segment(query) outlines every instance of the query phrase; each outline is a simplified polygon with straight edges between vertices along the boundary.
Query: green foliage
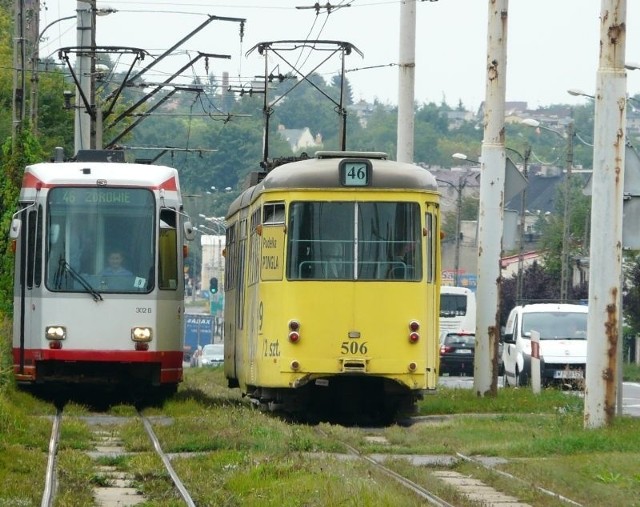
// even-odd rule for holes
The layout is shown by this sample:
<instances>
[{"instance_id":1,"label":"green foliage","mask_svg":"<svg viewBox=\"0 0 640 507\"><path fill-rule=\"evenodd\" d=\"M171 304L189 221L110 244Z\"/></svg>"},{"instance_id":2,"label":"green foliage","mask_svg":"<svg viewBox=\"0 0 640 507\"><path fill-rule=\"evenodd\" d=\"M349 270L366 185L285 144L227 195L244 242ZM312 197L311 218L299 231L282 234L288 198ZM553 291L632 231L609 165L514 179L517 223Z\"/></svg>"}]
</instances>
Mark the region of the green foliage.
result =
<instances>
[{"instance_id":1,"label":"green foliage","mask_svg":"<svg viewBox=\"0 0 640 507\"><path fill-rule=\"evenodd\" d=\"M42 151L38 142L27 127L18 130L14 144L10 137L3 146L2 161L2 169L3 177L0 183L0 230L5 231L9 230L12 217L17 209L18 199L24 167L29 164L42 160ZM11 315L13 294L13 254L12 243L6 234L0 234L0 314Z\"/></svg>"},{"instance_id":2,"label":"green foliage","mask_svg":"<svg viewBox=\"0 0 640 507\"><path fill-rule=\"evenodd\" d=\"M629 328L630 334L636 335L640 333L640 256L636 256L626 264L626 269L625 286L623 292L623 304L625 323Z\"/></svg>"},{"instance_id":3,"label":"green foliage","mask_svg":"<svg viewBox=\"0 0 640 507\"><path fill-rule=\"evenodd\" d=\"M569 214L569 235L567 239L568 259L576 258L581 255L585 255L589 247L589 223L591 208L591 201L589 197L584 195L582 191L584 179L578 174L572 176L569 180L570 189L568 210ZM540 217L537 227L541 234L541 248L544 252L544 261L545 269L556 277L560 278L564 231L565 227L565 208L566 184L558 185L554 212L548 216Z\"/></svg>"},{"instance_id":4,"label":"green foliage","mask_svg":"<svg viewBox=\"0 0 640 507\"><path fill-rule=\"evenodd\" d=\"M461 221L473 221L478 219L479 205L479 199L474 196L463 196L461 204ZM457 209L443 213L442 222L443 220L442 230L445 234L445 238L450 238L455 241L456 224L457 218Z\"/></svg>"}]
</instances>

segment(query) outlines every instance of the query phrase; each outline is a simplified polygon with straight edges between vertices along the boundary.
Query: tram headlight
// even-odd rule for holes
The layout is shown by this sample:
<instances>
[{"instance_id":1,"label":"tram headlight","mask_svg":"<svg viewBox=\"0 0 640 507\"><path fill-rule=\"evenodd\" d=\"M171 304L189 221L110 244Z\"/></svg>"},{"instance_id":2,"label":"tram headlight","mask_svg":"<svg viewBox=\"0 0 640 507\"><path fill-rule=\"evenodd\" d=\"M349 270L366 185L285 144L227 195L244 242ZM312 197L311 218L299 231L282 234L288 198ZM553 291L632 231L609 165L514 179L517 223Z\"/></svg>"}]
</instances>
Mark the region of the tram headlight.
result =
<instances>
[{"instance_id":1,"label":"tram headlight","mask_svg":"<svg viewBox=\"0 0 640 507\"><path fill-rule=\"evenodd\" d=\"M135 327L131 329L131 339L135 342L148 342L152 340L153 334L152 328L148 327Z\"/></svg>"},{"instance_id":2,"label":"tram headlight","mask_svg":"<svg viewBox=\"0 0 640 507\"><path fill-rule=\"evenodd\" d=\"M66 339L66 327L57 325L55 326L47 326L45 330L46 339L51 340L62 340Z\"/></svg>"}]
</instances>

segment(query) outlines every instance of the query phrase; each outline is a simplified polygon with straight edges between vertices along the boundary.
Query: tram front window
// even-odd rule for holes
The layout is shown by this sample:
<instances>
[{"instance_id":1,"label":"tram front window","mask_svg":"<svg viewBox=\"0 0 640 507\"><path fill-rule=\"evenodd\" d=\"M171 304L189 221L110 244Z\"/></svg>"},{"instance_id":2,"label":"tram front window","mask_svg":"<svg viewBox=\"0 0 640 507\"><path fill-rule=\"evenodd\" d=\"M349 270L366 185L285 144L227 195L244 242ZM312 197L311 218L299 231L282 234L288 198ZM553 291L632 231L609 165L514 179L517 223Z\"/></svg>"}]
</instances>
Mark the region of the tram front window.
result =
<instances>
[{"instance_id":1,"label":"tram front window","mask_svg":"<svg viewBox=\"0 0 640 507\"><path fill-rule=\"evenodd\" d=\"M137 293L150 291L154 286L154 226L155 206L152 192L145 189L115 188L59 188L51 189L48 196L47 237L46 251L47 261L46 281L48 290L70 292L100 292Z\"/></svg>"},{"instance_id":2,"label":"tram front window","mask_svg":"<svg viewBox=\"0 0 640 507\"><path fill-rule=\"evenodd\" d=\"M422 241L419 204L415 203L399 202L293 202L290 207L288 234L288 250L287 277L292 280L300 279L331 280L420 280L422 276Z\"/></svg>"}]
</instances>

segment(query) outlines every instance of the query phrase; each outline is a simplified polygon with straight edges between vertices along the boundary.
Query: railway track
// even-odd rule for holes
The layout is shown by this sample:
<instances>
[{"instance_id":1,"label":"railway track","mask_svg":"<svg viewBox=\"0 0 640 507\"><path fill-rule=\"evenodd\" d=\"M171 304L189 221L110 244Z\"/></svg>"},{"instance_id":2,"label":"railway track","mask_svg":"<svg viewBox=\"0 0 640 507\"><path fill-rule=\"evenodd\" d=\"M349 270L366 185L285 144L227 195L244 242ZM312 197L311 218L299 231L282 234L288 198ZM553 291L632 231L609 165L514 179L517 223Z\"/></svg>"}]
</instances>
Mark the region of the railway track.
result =
<instances>
[{"instance_id":1,"label":"railway track","mask_svg":"<svg viewBox=\"0 0 640 507\"><path fill-rule=\"evenodd\" d=\"M105 507L133 505L144 502L145 498L135 486L132 476L109 465L99 465L98 460L102 457L114 458L126 454L131 454L124 451L121 440L118 436L118 427L125 422L130 421L133 417L118 417L102 415L82 416L89 425L93 434L94 449L88 453L96 462L95 474L102 478L94 488L94 498L97 505ZM55 502L57 487L57 478L59 474L58 463L58 452L61 428L63 424L63 409L58 409L53 419L52 429L49 443L47 464L44 489L41 503L41 507L52 507ZM196 507L189 492L172 466L169 457L164 452L149 420L138 411L135 417L142 425L152 444L155 453L161 460L165 472L169 475L177 493L187 506Z\"/></svg>"},{"instance_id":2,"label":"railway track","mask_svg":"<svg viewBox=\"0 0 640 507\"><path fill-rule=\"evenodd\" d=\"M317 428L318 433L327 438L338 442L346 448L351 456L364 461L372 467L390 477L415 494L428 504L440 507L456 506L434 492L397 472L385 464L389 460L404 460L418 466L431 466L439 468L452 467L457 461L465 461L507 478L525 488L531 488L558 501L558 505L569 505L575 507L582 507L582 504L555 492L537 485L532 485L513 475L499 470L494 466L500 461L499 457L485 459L468 456L458 452L450 456L434 455L430 456L378 454L365 454L355 447L341 439L337 439L321 429ZM486 507L498 507L502 506L517 507L531 507L531 505L521 502L514 496L500 492L479 480L452 470L434 470L433 475L470 502L475 502ZM425 421L423 417L405 419L403 426L408 426ZM364 437L379 442L384 442L386 438L378 436ZM363 431L370 431L363 427Z\"/></svg>"},{"instance_id":3,"label":"railway track","mask_svg":"<svg viewBox=\"0 0 640 507\"><path fill-rule=\"evenodd\" d=\"M339 442L346 447L350 454L365 461L373 467L400 483L404 487L412 491L428 503L440 507L455 507L454 505L437 496L435 493L394 471L375 458L364 454L354 447L343 441ZM328 434L318 427L318 432L326 438L333 438Z\"/></svg>"}]
</instances>

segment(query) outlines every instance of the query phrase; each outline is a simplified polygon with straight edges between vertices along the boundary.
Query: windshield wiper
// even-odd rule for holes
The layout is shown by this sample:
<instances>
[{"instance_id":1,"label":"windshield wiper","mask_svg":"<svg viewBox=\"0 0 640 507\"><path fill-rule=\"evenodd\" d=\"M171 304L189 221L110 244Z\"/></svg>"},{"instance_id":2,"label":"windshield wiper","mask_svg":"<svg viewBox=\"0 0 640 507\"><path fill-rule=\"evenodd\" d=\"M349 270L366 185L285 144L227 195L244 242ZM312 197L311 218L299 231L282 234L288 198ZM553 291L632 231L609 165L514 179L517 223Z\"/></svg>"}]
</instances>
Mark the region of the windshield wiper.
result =
<instances>
[{"instance_id":1,"label":"windshield wiper","mask_svg":"<svg viewBox=\"0 0 640 507\"><path fill-rule=\"evenodd\" d=\"M95 302L104 300L100 293L95 290L85 278L72 268L70 264L62 257L59 262L59 271L65 272L65 271L69 273L73 279L80 283L93 298Z\"/></svg>"}]
</instances>

